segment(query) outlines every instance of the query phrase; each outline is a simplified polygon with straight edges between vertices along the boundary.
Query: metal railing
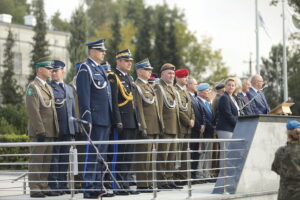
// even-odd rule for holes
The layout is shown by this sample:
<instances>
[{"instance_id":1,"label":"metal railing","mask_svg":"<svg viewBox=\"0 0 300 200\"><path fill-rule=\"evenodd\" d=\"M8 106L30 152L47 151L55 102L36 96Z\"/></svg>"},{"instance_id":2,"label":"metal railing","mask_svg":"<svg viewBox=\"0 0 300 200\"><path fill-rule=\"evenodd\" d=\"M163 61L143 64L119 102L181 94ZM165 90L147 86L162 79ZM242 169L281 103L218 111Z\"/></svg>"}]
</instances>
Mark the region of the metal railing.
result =
<instances>
[{"instance_id":1,"label":"metal railing","mask_svg":"<svg viewBox=\"0 0 300 200\"><path fill-rule=\"evenodd\" d=\"M157 178L158 175L170 173L179 174L184 174L184 179L169 179L168 182L184 183L185 187L181 190L186 191L187 198L191 198L193 191L193 185L208 182L214 182L217 180L223 180L223 186L218 186L224 188L224 194L228 193L226 188L230 186L227 180L232 177L227 175L227 170L237 168L240 166L227 166L228 160L237 160L241 158L227 158L227 153L231 151L244 151L244 149L201 149L202 144L213 144L236 142L245 142L241 139L158 139L156 140L130 140L108 141L94 141L94 144L106 144L110 145L117 144L121 145L128 144L152 144L152 148L151 152L139 152L135 151L126 153L135 156L139 154L151 156L151 160L145 161L141 161L134 159L132 161L124 162L112 161L111 158L106 161L112 173L117 174L129 173L135 176L140 173L144 174L146 173L151 174L152 180L127 180L117 179L118 183L122 184L135 182L136 184L148 182L151 187L142 191L148 191L153 193L152 199L157 199L159 191L168 191L173 188L162 188L158 185L167 180ZM29 165L49 165L53 164L60 165L68 164L68 177L67 182L69 189L70 199L74 199L77 192L89 191L90 190L77 186L86 182L82 178L83 174L92 173L96 171L83 171L82 166L87 163L77 158L79 156L85 156L86 152L76 152L75 148L84 145L89 145L89 141L67 141L65 142L48 142L4 143L0 143L0 149L17 147L50 146L70 146L71 151L68 153L69 159L68 163L61 162L57 163L29 163L29 161L15 162L4 161L0 162L0 167L5 168L5 166L23 166L26 170ZM15 177L10 179L0 178L0 195L7 195L8 191L19 192L25 195L30 191L29 184L36 181L28 180L28 175L34 173L44 174L55 173L66 173L61 171L53 172L38 172L2 170L0 173L0 177L4 175L8 175L13 173ZM148 164L151 168L143 171L134 169L133 168L128 171L118 170L111 170L111 164L132 164L136 166ZM174 151L160 151L157 144L168 144L177 144L181 143L186 144L185 149L178 149ZM34 156L39 156L44 154L17 153L19 154L0 154L0 160L9 160L4 158L18 157L27 158ZM178 154L185 155L185 158L180 160L162 160L158 158L160 154ZM212 162L217 163L221 161L225 166L216 166L208 168L201 168L193 169L192 163L201 163L201 166L206 163ZM200 156L198 160L192 159L192 153L198 153L202 155L216 153L216 154L224 152L224 158L216 157L204 158ZM114 181L107 175L105 178L95 182L103 183L106 188L110 188ZM119 152L100 152L100 154L109 156L116 155L122 155L125 153ZM170 169L157 168L161 164L172 164L174 168ZM196 150L191 150L191 144L200 143L200 149ZM195 174L201 171L211 176L196 177ZM11 186L3 187L7 183L15 184L19 186ZM131 190L140 191L136 186L131 186ZM175 169L175 164L185 167ZM123 188L109 190L116 191L123 191ZM89 162L89 164L97 164L97 159L93 162ZM219 170L223 170L223 174L218 176ZM47 154L52 156L55 154ZM60 188L56 191L60 192Z\"/></svg>"}]
</instances>

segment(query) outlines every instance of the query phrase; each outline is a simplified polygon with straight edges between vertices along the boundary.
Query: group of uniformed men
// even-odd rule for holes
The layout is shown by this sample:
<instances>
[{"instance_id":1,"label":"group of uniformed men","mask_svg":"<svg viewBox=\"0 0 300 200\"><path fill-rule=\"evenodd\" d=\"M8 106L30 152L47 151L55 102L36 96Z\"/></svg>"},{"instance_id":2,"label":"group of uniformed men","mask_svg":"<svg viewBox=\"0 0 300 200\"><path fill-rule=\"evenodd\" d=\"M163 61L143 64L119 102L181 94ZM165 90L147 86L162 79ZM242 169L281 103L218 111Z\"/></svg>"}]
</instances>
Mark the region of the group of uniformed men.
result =
<instances>
[{"instance_id":1,"label":"group of uniformed men","mask_svg":"<svg viewBox=\"0 0 300 200\"><path fill-rule=\"evenodd\" d=\"M42 59L35 64L36 72L36 78L29 85L26 92L26 101L29 120L29 126L28 133L32 142L71 141L80 131L78 124L73 120L76 116L76 105L78 100L79 118L89 123L83 124L83 130L87 135L84 139L94 141L144 139L160 139L191 138L191 131L195 124L195 116L193 106L193 96L186 90L188 70L182 69L176 70L175 66L169 63L164 64L160 69L160 80L154 87L148 83L153 69L148 59L144 59L134 65L137 76L136 81L128 74L133 64L133 58L129 49L116 53L116 67L111 70L105 69L100 65L104 60L107 50L104 45L105 39L86 43L88 50L88 57L86 61L77 65L78 70L73 88L63 82L64 68L64 62L57 60ZM186 159L186 153L171 153L169 152L186 150L186 144L162 143L157 145L151 144L142 144L102 145L85 145L85 151L82 186L84 198L96 198L100 195L106 197L117 195L137 194L141 192L151 192L153 188L151 168L151 151L154 146L158 152L157 176L159 189L178 189L183 188L175 184L174 180L186 180L186 172L173 173L174 169L187 170L186 162L168 162L182 159ZM68 156L69 146L55 146L43 145L30 147L31 155L29 169L29 183L31 197L55 196L70 192L67 185ZM97 151L104 160L112 163L109 167L119 186L112 181L113 194L107 193L102 182L106 165L100 161ZM130 188L133 173L128 172L136 170L136 182L138 191ZM198 138L203 130L203 123L196 120ZM46 82L51 76L53 80L49 83ZM107 152L111 152L113 156L108 156ZM130 162L139 161L136 165ZM175 76L177 81L174 87ZM129 152L137 152L135 155Z\"/></svg>"}]
</instances>

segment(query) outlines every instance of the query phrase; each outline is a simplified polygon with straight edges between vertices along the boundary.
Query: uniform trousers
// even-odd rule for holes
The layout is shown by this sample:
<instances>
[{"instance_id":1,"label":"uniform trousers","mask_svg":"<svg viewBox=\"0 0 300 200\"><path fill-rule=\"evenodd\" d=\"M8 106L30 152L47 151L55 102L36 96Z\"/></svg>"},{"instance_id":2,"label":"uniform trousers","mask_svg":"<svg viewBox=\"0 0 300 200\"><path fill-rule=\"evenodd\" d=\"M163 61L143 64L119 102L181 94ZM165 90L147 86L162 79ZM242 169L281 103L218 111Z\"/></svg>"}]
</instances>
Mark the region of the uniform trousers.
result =
<instances>
[{"instance_id":1,"label":"uniform trousers","mask_svg":"<svg viewBox=\"0 0 300 200\"><path fill-rule=\"evenodd\" d=\"M86 145L86 149L85 150L86 154L85 157L84 172L83 176L84 182L84 193L100 192L98 191L102 189L103 189L103 184L101 184L103 173L105 169L105 167L103 163L97 157L95 148L91 145ZM110 126L101 126L93 125L90 137L92 141L107 141L109 138L109 134ZM108 145L106 144L97 144L95 145L103 159L104 159L106 162Z\"/></svg>"},{"instance_id":2,"label":"uniform trousers","mask_svg":"<svg viewBox=\"0 0 300 200\"><path fill-rule=\"evenodd\" d=\"M134 159L138 162L150 162L148 163L137 163L135 166L135 170L139 172L136 173L137 187L149 187L153 185L152 178L152 172L145 172L148 171L152 171L152 163L149 163L152 161L152 157L153 143L149 143L147 144L137 144L136 147L136 152L145 152L147 153L136 154L136 159ZM146 139L158 139L160 135L156 134L148 134ZM157 151L157 144L155 144L155 148ZM145 138L140 137L139 139L145 139Z\"/></svg>"},{"instance_id":3,"label":"uniform trousers","mask_svg":"<svg viewBox=\"0 0 300 200\"><path fill-rule=\"evenodd\" d=\"M173 172L170 172L175 170L175 165L174 161L176 160L176 154L175 152L177 147L176 143L160 143L158 146L158 155L157 157L159 162L157 165L157 169L160 171L167 171L165 172L158 172L157 175L158 181L157 185L160 186L168 184L174 184L174 179ZM160 138L161 139L174 139L176 138L176 134L168 134L164 133ZM164 153L159 153L162 152Z\"/></svg>"},{"instance_id":4,"label":"uniform trousers","mask_svg":"<svg viewBox=\"0 0 300 200\"><path fill-rule=\"evenodd\" d=\"M183 172L179 172L174 174L176 180L186 180L187 178L187 172L183 170L187 170L187 162L183 162L187 160L187 152L178 152L176 155L176 160L177 160L175 168L183 171ZM188 143L184 142L186 143L178 143L177 146L177 150L180 151L187 151L188 145ZM185 139L189 139L191 138L191 134L185 133L187 134L180 134L180 137L177 138Z\"/></svg>"},{"instance_id":5,"label":"uniform trousers","mask_svg":"<svg viewBox=\"0 0 300 200\"><path fill-rule=\"evenodd\" d=\"M48 179L48 175L50 167L50 164L42 164L45 163L51 163L51 160L52 146L46 145L43 145L39 146L34 146L30 147L30 151L31 155L29 159L29 169L28 167L29 173L28 177L30 190L31 195L32 194L43 191L48 190L49 190L48 183L47 185ZM53 142L54 138L47 138L49 137L45 138L45 142ZM30 142L37 142L37 139L34 137L30 137ZM35 154L45 154L43 155L33 155ZM35 164L33 163L39 163L41 164ZM31 182L33 181L38 181L36 182ZM34 164L32 165L30 164L32 163ZM43 144L42 141L41 144Z\"/></svg>"},{"instance_id":6,"label":"uniform trousers","mask_svg":"<svg viewBox=\"0 0 300 200\"><path fill-rule=\"evenodd\" d=\"M116 178L122 186L125 189L129 189L132 172L131 174L129 171L132 171L134 164L130 162L134 162L134 156L133 152L135 152L135 144L121 144L114 147L115 151L113 152L118 152L113 159L115 161L117 161L117 163L113 163L113 169L115 169L120 172L116 177ZM135 129L124 128L121 133L116 136L117 132L115 130L114 132L115 140L132 140L137 138L137 130ZM113 185L113 189L117 187Z\"/></svg>"},{"instance_id":7,"label":"uniform trousers","mask_svg":"<svg viewBox=\"0 0 300 200\"><path fill-rule=\"evenodd\" d=\"M50 173L48 179L49 180L48 185L49 185L51 189L55 190L56 189L66 189L68 188L67 183L67 173L69 165L69 156L70 146L66 145L61 145L63 146L54 146L53 149L52 154L53 152L52 159L50 169ZM60 135L59 137L54 140L58 142L63 141L71 141L71 135ZM65 164L62 163L67 163Z\"/></svg>"}]
</instances>

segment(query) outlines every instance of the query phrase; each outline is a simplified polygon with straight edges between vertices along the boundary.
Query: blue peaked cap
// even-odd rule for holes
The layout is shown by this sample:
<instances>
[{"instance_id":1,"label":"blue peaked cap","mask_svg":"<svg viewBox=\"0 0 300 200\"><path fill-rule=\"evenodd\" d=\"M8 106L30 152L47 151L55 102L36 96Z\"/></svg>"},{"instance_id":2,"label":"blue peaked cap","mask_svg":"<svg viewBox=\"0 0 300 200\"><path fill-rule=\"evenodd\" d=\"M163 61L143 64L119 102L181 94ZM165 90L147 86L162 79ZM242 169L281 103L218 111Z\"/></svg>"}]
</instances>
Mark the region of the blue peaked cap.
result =
<instances>
[{"instance_id":1,"label":"blue peaked cap","mask_svg":"<svg viewBox=\"0 0 300 200\"><path fill-rule=\"evenodd\" d=\"M53 60L53 69L63 69L65 67L65 63L59 60Z\"/></svg>"},{"instance_id":2,"label":"blue peaked cap","mask_svg":"<svg viewBox=\"0 0 300 200\"><path fill-rule=\"evenodd\" d=\"M105 51L107 50L104 44L104 43L106 39L102 38L104 39L102 39L95 41L86 43L85 45L88 46L88 49L96 49Z\"/></svg>"},{"instance_id":3,"label":"blue peaked cap","mask_svg":"<svg viewBox=\"0 0 300 200\"><path fill-rule=\"evenodd\" d=\"M135 64L135 70L142 68L152 70L153 68L151 66L150 62L148 58L145 59Z\"/></svg>"},{"instance_id":4,"label":"blue peaked cap","mask_svg":"<svg viewBox=\"0 0 300 200\"><path fill-rule=\"evenodd\" d=\"M106 63L101 64L101 67L106 71L111 71L111 66L108 62L104 62Z\"/></svg>"},{"instance_id":5,"label":"blue peaked cap","mask_svg":"<svg viewBox=\"0 0 300 200\"><path fill-rule=\"evenodd\" d=\"M286 127L288 130L292 130L298 128L300 128L300 122L299 122L295 120L288 120L286 126Z\"/></svg>"},{"instance_id":6,"label":"blue peaked cap","mask_svg":"<svg viewBox=\"0 0 300 200\"><path fill-rule=\"evenodd\" d=\"M202 83L198 85L197 89L198 91L202 91L210 87L211 86L207 83Z\"/></svg>"}]
</instances>

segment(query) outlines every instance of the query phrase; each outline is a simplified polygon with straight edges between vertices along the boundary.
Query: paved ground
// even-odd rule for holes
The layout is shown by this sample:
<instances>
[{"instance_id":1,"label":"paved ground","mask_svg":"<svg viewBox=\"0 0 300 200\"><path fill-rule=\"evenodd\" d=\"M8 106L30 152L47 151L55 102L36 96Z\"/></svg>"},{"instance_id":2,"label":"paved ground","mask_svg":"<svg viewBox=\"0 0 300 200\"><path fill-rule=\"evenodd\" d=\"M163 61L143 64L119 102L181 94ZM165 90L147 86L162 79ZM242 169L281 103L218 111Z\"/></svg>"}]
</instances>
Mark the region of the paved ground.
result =
<instances>
[{"instance_id":1,"label":"paved ground","mask_svg":"<svg viewBox=\"0 0 300 200\"><path fill-rule=\"evenodd\" d=\"M28 188L27 191L27 195L24 195L22 190L23 186L23 179L13 183L10 181L14 179L19 176L15 174L8 174L2 176L0 172L0 200L16 200L20 199L24 200L31 199L38 199L36 198L31 198L28 194ZM210 194L215 184L200 184L198 185L192 185L193 190L191 199L197 199L202 200L215 199L223 195L216 195ZM182 200L187 198L188 196L187 186L185 186L184 189L180 190L165 191L161 191L157 193L157 200ZM104 198L102 199L121 200L149 200L153 199L153 193L143 193L138 195L122 196L116 196L112 198ZM71 195L62 195L64 196L42 198L40 199L55 200L64 200L71 199ZM83 199L83 195L80 193L75 195L75 199Z\"/></svg>"}]
</instances>

